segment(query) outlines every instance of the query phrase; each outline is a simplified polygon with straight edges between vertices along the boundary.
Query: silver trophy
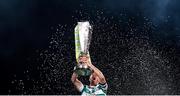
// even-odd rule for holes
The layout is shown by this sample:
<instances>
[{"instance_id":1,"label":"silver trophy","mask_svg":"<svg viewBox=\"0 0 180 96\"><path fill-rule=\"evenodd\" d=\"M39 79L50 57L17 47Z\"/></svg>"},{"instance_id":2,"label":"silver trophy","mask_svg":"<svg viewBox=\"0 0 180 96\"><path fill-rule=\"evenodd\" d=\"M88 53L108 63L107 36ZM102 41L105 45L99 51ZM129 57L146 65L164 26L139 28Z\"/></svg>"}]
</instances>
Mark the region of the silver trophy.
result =
<instances>
[{"instance_id":1,"label":"silver trophy","mask_svg":"<svg viewBox=\"0 0 180 96\"><path fill-rule=\"evenodd\" d=\"M87 56L89 58L89 62L91 62L89 51L90 44L92 33L92 27L91 27L89 22L87 21L83 22L78 22L78 23L75 28L75 45L76 55L76 59L77 63L75 67L75 71L78 75L83 76L87 76L91 74L91 71L86 64L84 64L81 62L79 62L79 58L82 56Z\"/></svg>"}]
</instances>

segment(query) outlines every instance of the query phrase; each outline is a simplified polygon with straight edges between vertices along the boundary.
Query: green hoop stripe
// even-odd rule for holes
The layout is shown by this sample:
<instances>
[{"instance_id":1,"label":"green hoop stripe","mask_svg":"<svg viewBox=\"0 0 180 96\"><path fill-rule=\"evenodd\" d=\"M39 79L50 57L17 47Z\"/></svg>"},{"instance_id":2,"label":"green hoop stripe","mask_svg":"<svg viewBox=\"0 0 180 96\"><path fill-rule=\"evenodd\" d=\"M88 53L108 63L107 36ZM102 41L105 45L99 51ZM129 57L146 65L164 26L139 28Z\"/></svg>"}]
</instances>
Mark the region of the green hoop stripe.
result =
<instances>
[{"instance_id":1,"label":"green hoop stripe","mask_svg":"<svg viewBox=\"0 0 180 96\"><path fill-rule=\"evenodd\" d=\"M81 47L80 49L80 44L79 31L79 27L78 24L75 28L75 33L74 31L75 37L75 48L76 60L78 63L78 56L79 58Z\"/></svg>"}]
</instances>

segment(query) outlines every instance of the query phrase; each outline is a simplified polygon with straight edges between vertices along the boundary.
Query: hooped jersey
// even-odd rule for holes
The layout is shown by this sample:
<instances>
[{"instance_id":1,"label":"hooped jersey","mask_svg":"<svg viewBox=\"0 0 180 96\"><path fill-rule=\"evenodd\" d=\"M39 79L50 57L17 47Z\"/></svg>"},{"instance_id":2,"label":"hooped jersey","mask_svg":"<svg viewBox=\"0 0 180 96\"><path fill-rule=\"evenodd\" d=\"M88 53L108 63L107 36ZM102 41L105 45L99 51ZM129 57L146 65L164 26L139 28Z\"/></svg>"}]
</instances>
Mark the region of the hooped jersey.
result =
<instances>
[{"instance_id":1,"label":"hooped jersey","mask_svg":"<svg viewBox=\"0 0 180 96\"><path fill-rule=\"evenodd\" d=\"M84 85L84 87L81 92L82 94L82 96L106 96L107 91L107 87L108 87L107 83L103 84L98 84L95 86L91 86L91 87L87 85Z\"/></svg>"}]
</instances>

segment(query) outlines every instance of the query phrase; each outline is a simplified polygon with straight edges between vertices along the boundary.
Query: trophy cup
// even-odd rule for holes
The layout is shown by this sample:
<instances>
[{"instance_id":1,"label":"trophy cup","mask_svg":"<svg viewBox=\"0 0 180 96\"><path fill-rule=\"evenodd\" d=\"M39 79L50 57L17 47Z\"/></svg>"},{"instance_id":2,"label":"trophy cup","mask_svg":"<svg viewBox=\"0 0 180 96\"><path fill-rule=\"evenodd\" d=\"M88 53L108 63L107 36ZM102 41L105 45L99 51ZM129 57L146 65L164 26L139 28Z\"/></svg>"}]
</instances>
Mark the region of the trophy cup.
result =
<instances>
[{"instance_id":1,"label":"trophy cup","mask_svg":"<svg viewBox=\"0 0 180 96\"><path fill-rule=\"evenodd\" d=\"M89 51L89 49L92 33L92 27L91 27L89 22L87 21L83 22L78 22L78 23L75 28L75 47L76 59L77 63L74 70L75 70L76 74L78 74L80 76L89 76L91 74L91 70L89 69L87 65L80 62L79 61L79 57L80 57L84 55L88 57L89 59L90 64L91 62Z\"/></svg>"}]
</instances>

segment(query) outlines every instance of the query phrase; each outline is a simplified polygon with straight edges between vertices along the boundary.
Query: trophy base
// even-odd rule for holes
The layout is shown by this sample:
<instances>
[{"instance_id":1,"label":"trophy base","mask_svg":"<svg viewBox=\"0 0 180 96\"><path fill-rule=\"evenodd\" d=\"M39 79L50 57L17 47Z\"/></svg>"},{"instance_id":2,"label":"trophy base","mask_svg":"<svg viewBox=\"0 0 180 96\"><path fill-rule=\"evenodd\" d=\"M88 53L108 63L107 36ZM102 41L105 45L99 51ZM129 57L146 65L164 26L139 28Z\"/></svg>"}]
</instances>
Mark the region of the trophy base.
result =
<instances>
[{"instance_id":1,"label":"trophy base","mask_svg":"<svg viewBox=\"0 0 180 96\"><path fill-rule=\"evenodd\" d=\"M91 75L91 70L88 68L77 68L76 70L75 68L75 73L79 75L80 76L87 76Z\"/></svg>"}]
</instances>

